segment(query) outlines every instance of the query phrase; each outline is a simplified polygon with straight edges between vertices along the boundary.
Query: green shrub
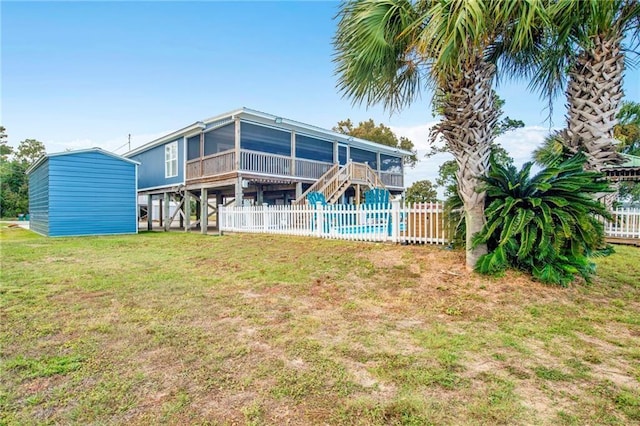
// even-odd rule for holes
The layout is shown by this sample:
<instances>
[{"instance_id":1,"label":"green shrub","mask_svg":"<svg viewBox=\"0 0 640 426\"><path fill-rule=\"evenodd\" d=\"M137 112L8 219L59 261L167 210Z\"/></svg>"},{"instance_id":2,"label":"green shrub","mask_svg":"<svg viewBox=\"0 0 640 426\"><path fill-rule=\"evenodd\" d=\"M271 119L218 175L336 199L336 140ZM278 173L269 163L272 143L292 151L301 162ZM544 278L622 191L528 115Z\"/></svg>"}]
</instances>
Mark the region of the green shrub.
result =
<instances>
[{"instance_id":1,"label":"green shrub","mask_svg":"<svg viewBox=\"0 0 640 426\"><path fill-rule=\"evenodd\" d=\"M605 247L603 227L598 217L609 217L605 207L593 198L596 193L610 192L608 183L600 173L584 171L583 166L587 158L581 153L567 159L560 158L534 176L530 178L531 163L525 164L519 173L513 166L501 166L492 159L488 177L482 178L487 195L486 224L481 232L474 237L474 244L487 243L490 252L481 257L476 266L477 271L488 274L499 273L508 268L517 268L528 272L541 282L568 285L578 274L588 280L596 268L589 258L596 255L609 254L613 249Z\"/></svg>"}]
</instances>

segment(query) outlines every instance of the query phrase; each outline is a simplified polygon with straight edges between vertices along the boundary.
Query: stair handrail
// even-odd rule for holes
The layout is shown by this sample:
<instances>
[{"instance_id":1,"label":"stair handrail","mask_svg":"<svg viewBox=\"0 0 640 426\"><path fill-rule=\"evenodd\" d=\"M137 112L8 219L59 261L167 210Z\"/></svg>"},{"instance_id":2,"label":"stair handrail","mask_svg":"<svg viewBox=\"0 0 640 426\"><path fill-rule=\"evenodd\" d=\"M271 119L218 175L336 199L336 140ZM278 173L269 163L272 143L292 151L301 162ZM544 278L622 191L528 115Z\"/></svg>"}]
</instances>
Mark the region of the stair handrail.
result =
<instances>
[{"instance_id":1,"label":"stair handrail","mask_svg":"<svg viewBox=\"0 0 640 426\"><path fill-rule=\"evenodd\" d=\"M337 175L322 188L322 191L326 198L332 205L334 201L332 201L337 194L342 194L350 184L350 180L351 176L349 172L349 166L344 166Z\"/></svg>"},{"instance_id":2,"label":"stair handrail","mask_svg":"<svg viewBox=\"0 0 640 426\"><path fill-rule=\"evenodd\" d=\"M346 177L336 186L334 191L332 191L330 195L325 194L327 201L331 204L336 201L338 196L345 192L348 187L341 186L346 182L352 183L354 175L356 174L356 168L359 168L358 176L360 181L364 180L365 185L367 185L371 188L386 188L384 184L377 174L375 170L370 167L367 163L357 163L349 162L345 168L346 173Z\"/></svg>"},{"instance_id":3,"label":"stair handrail","mask_svg":"<svg viewBox=\"0 0 640 426\"><path fill-rule=\"evenodd\" d=\"M297 205L304 204L306 201L306 197L309 193L315 191L322 192L318 190L333 178L337 171L339 171L340 165L339 163L334 163L334 165L329 169L312 185L299 197L295 200L294 200L292 204Z\"/></svg>"},{"instance_id":4,"label":"stair handrail","mask_svg":"<svg viewBox=\"0 0 640 426\"><path fill-rule=\"evenodd\" d=\"M374 188L386 188L378 174L366 163L355 163L350 160L343 168L337 162L326 172L296 200L291 204L299 205L305 203L307 195L312 192L317 192L322 193L327 201L333 199L338 191L340 191L344 184L352 180L356 166L364 168L364 180L369 187ZM342 192L347 189L345 187Z\"/></svg>"},{"instance_id":5,"label":"stair handrail","mask_svg":"<svg viewBox=\"0 0 640 426\"><path fill-rule=\"evenodd\" d=\"M376 188L384 188L386 187L379 176L378 173L369 166L368 163L365 163L367 167L367 174L366 172L367 181L371 187Z\"/></svg>"},{"instance_id":6,"label":"stair handrail","mask_svg":"<svg viewBox=\"0 0 640 426\"><path fill-rule=\"evenodd\" d=\"M326 193L328 187L332 184L337 181L338 183L337 188L341 184L348 180L349 180L350 174L346 165L337 172L333 178L325 182L318 192Z\"/></svg>"}]
</instances>

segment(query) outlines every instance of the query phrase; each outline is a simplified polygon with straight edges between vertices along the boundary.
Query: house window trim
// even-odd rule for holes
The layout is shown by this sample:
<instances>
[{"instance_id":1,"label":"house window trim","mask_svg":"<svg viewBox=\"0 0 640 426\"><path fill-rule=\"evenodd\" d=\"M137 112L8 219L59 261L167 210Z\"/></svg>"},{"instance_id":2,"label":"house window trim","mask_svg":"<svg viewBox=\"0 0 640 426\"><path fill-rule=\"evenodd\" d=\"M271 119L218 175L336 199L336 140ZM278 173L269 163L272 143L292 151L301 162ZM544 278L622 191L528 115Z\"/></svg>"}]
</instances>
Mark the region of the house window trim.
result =
<instances>
[{"instance_id":1,"label":"house window trim","mask_svg":"<svg viewBox=\"0 0 640 426\"><path fill-rule=\"evenodd\" d=\"M165 178L172 178L178 176L178 143L179 142L175 141L165 145ZM171 166L173 162L173 167Z\"/></svg>"}]
</instances>

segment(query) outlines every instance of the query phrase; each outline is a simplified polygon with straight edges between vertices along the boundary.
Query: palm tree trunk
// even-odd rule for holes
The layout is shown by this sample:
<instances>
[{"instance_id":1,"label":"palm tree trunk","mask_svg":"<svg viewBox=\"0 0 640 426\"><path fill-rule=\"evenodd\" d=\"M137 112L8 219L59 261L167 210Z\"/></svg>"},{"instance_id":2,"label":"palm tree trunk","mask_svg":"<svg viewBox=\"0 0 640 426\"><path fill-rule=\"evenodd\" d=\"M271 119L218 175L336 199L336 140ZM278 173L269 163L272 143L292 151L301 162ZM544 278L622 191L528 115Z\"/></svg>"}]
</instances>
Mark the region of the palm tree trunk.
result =
<instances>
[{"instance_id":1,"label":"palm tree trunk","mask_svg":"<svg viewBox=\"0 0 640 426\"><path fill-rule=\"evenodd\" d=\"M584 151L588 159L588 168L600 171L605 165L618 163L622 161L614 145L614 127L617 122L616 116L623 96L622 83L624 71L624 55L621 49L621 36L606 38L601 36L593 39L593 48L582 52L569 73L569 82L566 94L568 105L568 136L567 145L572 149Z\"/></svg>"},{"instance_id":2,"label":"palm tree trunk","mask_svg":"<svg viewBox=\"0 0 640 426\"><path fill-rule=\"evenodd\" d=\"M478 258L487 252L487 245L479 245L474 248L472 244L472 238L485 225L484 206L486 193L477 191L480 185L478 177L486 175L489 167L489 158L491 145L494 138L493 131L498 115L493 103L494 91L491 87L496 67L478 58L472 63L468 63L459 78L441 82L441 88L444 94L442 98L442 110L443 120L433 129L432 138L441 133L450 151L454 154L458 167L457 178L459 194L463 202L466 224L466 265L468 270L472 270L477 262Z\"/></svg>"}]
</instances>

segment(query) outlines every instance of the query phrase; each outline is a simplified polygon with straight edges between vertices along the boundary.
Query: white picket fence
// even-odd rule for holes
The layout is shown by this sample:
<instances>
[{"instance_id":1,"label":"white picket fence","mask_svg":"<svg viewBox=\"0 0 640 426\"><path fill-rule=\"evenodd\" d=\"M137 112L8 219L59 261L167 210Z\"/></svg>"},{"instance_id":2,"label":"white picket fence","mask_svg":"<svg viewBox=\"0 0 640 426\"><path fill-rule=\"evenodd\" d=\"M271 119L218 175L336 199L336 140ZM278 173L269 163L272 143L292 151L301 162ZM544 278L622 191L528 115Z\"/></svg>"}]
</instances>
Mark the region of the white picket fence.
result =
<instances>
[{"instance_id":1,"label":"white picket fence","mask_svg":"<svg viewBox=\"0 0 640 426\"><path fill-rule=\"evenodd\" d=\"M612 216L612 220L604 222L604 231L606 237L632 239L640 239L640 209L618 209L611 212Z\"/></svg>"},{"instance_id":2,"label":"white picket fence","mask_svg":"<svg viewBox=\"0 0 640 426\"><path fill-rule=\"evenodd\" d=\"M447 244L447 228L443 205L439 203L419 203L411 205L405 205L395 202L390 205L321 205L311 206L307 205L269 206L220 206L220 231L245 232L310 236L325 238L362 241Z\"/></svg>"},{"instance_id":3,"label":"white picket fence","mask_svg":"<svg viewBox=\"0 0 640 426\"><path fill-rule=\"evenodd\" d=\"M343 205L311 206L307 205L269 206L220 206L220 231L262 233L292 235L349 240L382 242L448 244L448 222L445 217L443 203L419 203L411 205L395 202L390 205ZM619 209L612 212L613 220L604 222L605 237L632 239L640 239L640 209Z\"/></svg>"}]
</instances>

